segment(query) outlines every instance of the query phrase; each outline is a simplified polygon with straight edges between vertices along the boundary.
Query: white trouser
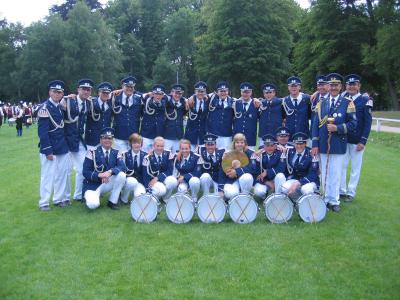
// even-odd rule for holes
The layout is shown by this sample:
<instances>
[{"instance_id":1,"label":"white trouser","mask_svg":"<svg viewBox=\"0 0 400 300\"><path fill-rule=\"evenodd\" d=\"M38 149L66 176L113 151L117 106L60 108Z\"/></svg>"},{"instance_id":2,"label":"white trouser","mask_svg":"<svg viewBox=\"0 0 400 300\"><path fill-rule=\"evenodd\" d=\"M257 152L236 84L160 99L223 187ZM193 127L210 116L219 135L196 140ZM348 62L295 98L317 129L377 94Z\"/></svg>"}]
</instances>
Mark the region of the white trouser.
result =
<instances>
[{"instance_id":1,"label":"white trouser","mask_svg":"<svg viewBox=\"0 0 400 300\"><path fill-rule=\"evenodd\" d=\"M84 178L82 173L83 165L87 151L81 142L79 144L79 151L77 152L70 152L70 157L71 161L69 175L69 179L72 173L72 166L76 173L75 180L75 189L73 198L76 199L82 199L82 187ZM66 195L69 196L69 189L67 189Z\"/></svg>"},{"instance_id":2,"label":"white trouser","mask_svg":"<svg viewBox=\"0 0 400 300\"><path fill-rule=\"evenodd\" d=\"M343 166L342 170L341 179L340 194L346 194L353 197L355 196L357 187L359 181L362 165L364 150L360 151L356 151L357 144L347 144L347 149L345 157L343 161ZM351 164L350 177L349 182L346 189L347 175L347 168L350 160Z\"/></svg>"},{"instance_id":3,"label":"white trouser","mask_svg":"<svg viewBox=\"0 0 400 300\"><path fill-rule=\"evenodd\" d=\"M339 197L339 193L341 178L341 174L344 156L344 154L330 154L328 169L328 173L326 170L327 154L322 154L321 152L320 156L322 187L327 189L324 192L324 199L325 203L328 203L332 205L340 205ZM325 176L327 173L327 181Z\"/></svg>"},{"instance_id":4,"label":"white trouser","mask_svg":"<svg viewBox=\"0 0 400 300\"><path fill-rule=\"evenodd\" d=\"M39 206L41 207L50 205L50 197L53 192L53 203L56 204L70 199L65 198L65 192L67 184L67 175L69 171L69 154L68 154L57 155L53 155L53 160L48 160L44 154L40 154L41 173L40 184L40 197Z\"/></svg>"},{"instance_id":5,"label":"white trouser","mask_svg":"<svg viewBox=\"0 0 400 300\"><path fill-rule=\"evenodd\" d=\"M99 144L95 146L87 145L87 150L92 150L93 151L97 149L98 146L99 148L100 144Z\"/></svg>"},{"instance_id":6,"label":"white trouser","mask_svg":"<svg viewBox=\"0 0 400 300\"><path fill-rule=\"evenodd\" d=\"M121 191L125 184L126 176L124 172L120 172L116 175L112 175L107 183L102 183L95 191L91 190L87 190L85 193L86 204L89 209L97 209L100 205L100 199L101 195L111 191L110 196L108 200L114 204L118 203L119 196Z\"/></svg>"},{"instance_id":7,"label":"white trouser","mask_svg":"<svg viewBox=\"0 0 400 300\"><path fill-rule=\"evenodd\" d=\"M275 193L281 193L283 183L285 183L286 179L284 174L282 173L278 173L275 177L274 179ZM257 196L264 199L268 191L268 187L266 184L256 183L254 187L254 194Z\"/></svg>"},{"instance_id":8,"label":"white trouser","mask_svg":"<svg viewBox=\"0 0 400 300\"><path fill-rule=\"evenodd\" d=\"M176 178L172 176L167 176L163 183L161 182L157 182L153 185L152 190L152 194L159 199L164 196L164 200L168 199L171 195L173 190L178 186L178 182Z\"/></svg>"},{"instance_id":9,"label":"white trouser","mask_svg":"<svg viewBox=\"0 0 400 300\"><path fill-rule=\"evenodd\" d=\"M250 193L251 189L253 185L253 177L250 173L245 173L237 180L234 183L230 184L225 184L224 187L224 194L226 198L231 199L237 195L238 195L240 190L243 193Z\"/></svg>"},{"instance_id":10,"label":"white trouser","mask_svg":"<svg viewBox=\"0 0 400 300\"><path fill-rule=\"evenodd\" d=\"M173 154L177 152L179 149L179 140L173 140L165 139L164 149L166 150L170 150Z\"/></svg>"},{"instance_id":11,"label":"white trouser","mask_svg":"<svg viewBox=\"0 0 400 300\"><path fill-rule=\"evenodd\" d=\"M214 194L217 194L218 192L218 183L214 181L209 173L203 173L200 178L200 182L202 191L203 191L203 195L206 195L210 193L210 189L212 185L213 186Z\"/></svg>"},{"instance_id":12,"label":"white trouser","mask_svg":"<svg viewBox=\"0 0 400 300\"><path fill-rule=\"evenodd\" d=\"M142 150L148 153L153 147L154 139L151 139L143 137L143 139Z\"/></svg>"},{"instance_id":13,"label":"white trouser","mask_svg":"<svg viewBox=\"0 0 400 300\"><path fill-rule=\"evenodd\" d=\"M193 177L189 180L188 184L185 182L179 184L178 187L178 192L184 193L188 191L189 188L190 188L191 195L193 200L197 201L197 196L200 189L200 179L197 177Z\"/></svg>"},{"instance_id":14,"label":"white trouser","mask_svg":"<svg viewBox=\"0 0 400 300\"><path fill-rule=\"evenodd\" d=\"M226 137L218 136L217 140L216 141L216 147L220 149L230 149L232 142L232 137Z\"/></svg>"},{"instance_id":15,"label":"white trouser","mask_svg":"<svg viewBox=\"0 0 400 300\"><path fill-rule=\"evenodd\" d=\"M305 184L300 187L300 191L302 195L306 195L314 193L317 189L317 185L313 182L312 182ZM290 179L288 180L282 184L282 192L285 194L287 194L290 189L292 185L298 182L298 180L294 179Z\"/></svg>"},{"instance_id":16,"label":"white trouser","mask_svg":"<svg viewBox=\"0 0 400 300\"><path fill-rule=\"evenodd\" d=\"M126 152L130 149L128 140L123 140L114 138L114 148L122 152Z\"/></svg>"},{"instance_id":17,"label":"white trouser","mask_svg":"<svg viewBox=\"0 0 400 300\"><path fill-rule=\"evenodd\" d=\"M121 201L125 203L128 203L130 195L133 193L133 197L137 197L141 195L146 193L146 191L143 185L137 181L137 179L133 177L127 177L126 180L121 196Z\"/></svg>"}]
</instances>

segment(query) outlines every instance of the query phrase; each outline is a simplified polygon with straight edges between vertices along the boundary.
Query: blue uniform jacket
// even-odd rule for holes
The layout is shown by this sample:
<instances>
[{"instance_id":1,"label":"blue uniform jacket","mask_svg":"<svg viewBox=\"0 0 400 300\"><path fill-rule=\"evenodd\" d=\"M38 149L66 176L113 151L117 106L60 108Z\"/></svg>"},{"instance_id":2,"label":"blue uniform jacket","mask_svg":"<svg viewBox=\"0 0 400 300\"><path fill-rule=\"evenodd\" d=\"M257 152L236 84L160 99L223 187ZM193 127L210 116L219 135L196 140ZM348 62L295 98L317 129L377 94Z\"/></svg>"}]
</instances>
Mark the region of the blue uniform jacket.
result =
<instances>
[{"instance_id":1,"label":"blue uniform jacket","mask_svg":"<svg viewBox=\"0 0 400 300\"><path fill-rule=\"evenodd\" d=\"M258 163L253 151L249 149L245 152L249 159L249 164L244 167L235 168L235 170L237 174L237 178L229 178L225 173L221 167L219 172L219 176L218 183L220 188L225 184L229 184L234 182L235 181L241 176L246 173L248 173L252 175L255 180L255 176L257 173Z\"/></svg>"},{"instance_id":2,"label":"blue uniform jacket","mask_svg":"<svg viewBox=\"0 0 400 300\"><path fill-rule=\"evenodd\" d=\"M144 183L143 178L143 162L144 158L147 154L146 152L142 151L138 154L139 156L139 163L135 169L134 166L134 155L131 150L128 151L122 154L123 155L123 159L125 164L126 172L127 177L132 177L136 178L139 182L143 184Z\"/></svg>"},{"instance_id":3,"label":"blue uniform jacket","mask_svg":"<svg viewBox=\"0 0 400 300\"><path fill-rule=\"evenodd\" d=\"M141 94L138 92L134 92L133 97L133 104L130 106L122 104L122 94L112 99L111 104L113 112L113 127L115 131L114 137L121 140L128 140L130 135L134 133L139 133L140 120L142 113L142 109Z\"/></svg>"},{"instance_id":4,"label":"blue uniform jacket","mask_svg":"<svg viewBox=\"0 0 400 300\"><path fill-rule=\"evenodd\" d=\"M162 154L162 160L160 165L154 153L150 155L146 155L143 161L142 171L143 177L144 186L148 189L150 181L155 177L158 177L158 181L163 182L167 176L172 175L173 170L174 156L168 151L164 150Z\"/></svg>"},{"instance_id":5,"label":"blue uniform jacket","mask_svg":"<svg viewBox=\"0 0 400 300\"><path fill-rule=\"evenodd\" d=\"M275 97L270 101L263 99L261 105L259 109L260 113L259 119L259 131L258 136L260 138L266 134L271 134L275 136L277 129L282 126L283 119L282 118L283 113L282 100L276 97Z\"/></svg>"},{"instance_id":6,"label":"blue uniform jacket","mask_svg":"<svg viewBox=\"0 0 400 300\"><path fill-rule=\"evenodd\" d=\"M204 101L204 109L200 113L196 111L197 103L199 101L195 95L193 95L194 103L193 107L189 109L189 113L186 127L184 137L190 141L192 145L202 144L207 130L206 126L208 111L208 101Z\"/></svg>"},{"instance_id":7,"label":"blue uniform jacket","mask_svg":"<svg viewBox=\"0 0 400 300\"><path fill-rule=\"evenodd\" d=\"M314 161L312 157L310 152L310 148L306 147L303 155L297 166L293 166L293 160L296 155L296 149L292 148L288 150L286 157L286 175L287 179L295 179L299 181L303 185L308 183L313 182L319 187L320 183L319 178L319 165L318 161Z\"/></svg>"},{"instance_id":8,"label":"blue uniform jacket","mask_svg":"<svg viewBox=\"0 0 400 300\"><path fill-rule=\"evenodd\" d=\"M220 99L219 99L218 95L213 95L209 101L208 111L207 131L218 136L225 137L232 137L234 113L233 108L233 102L234 100L230 97L226 97L228 98L223 101L227 101L227 105L225 108L223 102L220 103Z\"/></svg>"},{"instance_id":9,"label":"blue uniform jacket","mask_svg":"<svg viewBox=\"0 0 400 300\"><path fill-rule=\"evenodd\" d=\"M355 130L357 123L354 105L352 101L346 98L340 96L336 102L334 110L330 112L330 97L325 98L325 100L317 104L316 110L314 116L314 120L312 123L312 147L319 147L320 153L326 154L328 147L328 130L325 121L327 117L333 117L335 120L334 124L337 125L337 131L332 134L330 145L330 154L345 154L347 149L347 134L350 132Z\"/></svg>"},{"instance_id":10,"label":"blue uniform jacket","mask_svg":"<svg viewBox=\"0 0 400 300\"><path fill-rule=\"evenodd\" d=\"M84 140L84 130L88 108L88 100L82 100L82 109L79 111L78 99L64 98L61 103L64 111L65 128L64 126L66 140L69 148L70 152L79 152L79 143L82 142L86 149L86 144Z\"/></svg>"},{"instance_id":11,"label":"blue uniform jacket","mask_svg":"<svg viewBox=\"0 0 400 300\"><path fill-rule=\"evenodd\" d=\"M165 95L160 102L156 103L151 96L147 96L142 100L143 108L143 114L141 128L141 135L146 138L153 139L158 136L164 136L164 132L165 120L166 118L165 113L167 97Z\"/></svg>"},{"instance_id":12,"label":"blue uniform jacket","mask_svg":"<svg viewBox=\"0 0 400 300\"><path fill-rule=\"evenodd\" d=\"M372 122L372 117L371 112L373 104L372 100L365 96L360 95L353 101L356 108L356 112L357 126L355 130L348 132L348 143L355 144L361 143L365 145L367 142L370 133Z\"/></svg>"},{"instance_id":13,"label":"blue uniform jacket","mask_svg":"<svg viewBox=\"0 0 400 300\"><path fill-rule=\"evenodd\" d=\"M202 168L201 169L201 174L206 173L210 174L210 175L215 182L218 182L219 178L219 172L221 168L221 164L223 155L225 151L225 149L216 149L215 152L215 160L213 161L209 159L209 155L205 146L202 146L198 148L198 152L200 156L200 160Z\"/></svg>"},{"instance_id":14,"label":"blue uniform jacket","mask_svg":"<svg viewBox=\"0 0 400 300\"><path fill-rule=\"evenodd\" d=\"M100 178L98 177L99 173L105 172L109 170L112 170L112 175L116 175L120 172L125 172L125 166L122 158L118 150L111 148L109 156L109 163L107 164L101 145L94 150L89 150L85 158L82 172L84 177L82 194L84 195L87 190L96 190L102 183Z\"/></svg>"},{"instance_id":15,"label":"blue uniform jacket","mask_svg":"<svg viewBox=\"0 0 400 300\"><path fill-rule=\"evenodd\" d=\"M88 103L88 110L86 122L85 137L85 141L87 145L94 146L98 145L100 141L100 134L102 129L111 126L111 121L112 113L111 106L110 102L107 102L108 108L103 112L98 102L98 98L94 98L91 102Z\"/></svg>"},{"instance_id":16,"label":"blue uniform jacket","mask_svg":"<svg viewBox=\"0 0 400 300\"><path fill-rule=\"evenodd\" d=\"M53 154L54 155L59 155L68 153L68 146L66 142L64 130L64 125L63 114L59 106L54 105L50 100L46 100L38 109L38 129L39 143L40 153L47 155Z\"/></svg>"},{"instance_id":17,"label":"blue uniform jacket","mask_svg":"<svg viewBox=\"0 0 400 300\"><path fill-rule=\"evenodd\" d=\"M178 176L183 176L186 183L188 183L191 178L194 177L200 177L201 173L201 165L199 162L200 155L190 152L190 154L189 158L186 163L182 164L183 158L183 156L179 161L175 156L174 163L174 172L178 172Z\"/></svg>"},{"instance_id":18,"label":"blue uniform jacket","mask_svg":"<svg viewBox=\"0 0 400 300\"><path fill-rule=\"evenodd\" d=\"M264 181L269 181L273 180L278 173L283 173L285 172L286 164L285 159L281 158L282 154L282 152L278 150L276 150L270 155L269 155L263 150L261 153L261 157L258 166L257 174L261 174L265 169L267 173L267 175L268 176L264 177Z\"/></svg>"},{"instance_id":19,"label":"blue uniform jacket","mask_svg":"<svg viewBox=\"0 0 400 300\"><path fill-rule=\"evenodd\" d=\"M309 121L311 118L311 107L310 96L302 93L302 100L298 104L297 111L291 100L290 96L285 97L283 101L284 111L286 121L285 122L286 126L289 130L291 138L295 133L302 132L310 136Z\"/></svg>"},{"instance_id":20,"label":"blue uniform jacket","mask_svg":"<svg viewBox=\"0 0 400 300\"><path fill-rule=\"evenodd\" d=\"M185 100L183 97L177 102L170 97L169 96L166 105L166 116L164 132L164 138L171 140L178 140L182 139L184 134L183 117L187 112L185 106Z\"/></svg>"},{"instance_id":21,"label":"blue uniform jacket","mask_svg":"<svg viewBox=\"0 0 400 300\"><path fill-rule=\"evenodd\" d=\"M258 113L258 109L254 106L254 102L252 99L248 105L247 111L243 111L243 101L240 99L236 100L234 105L235 107L235 114L233 134L242 133L245 135L247 142L249 146L255 146L256 144L257 131Z\"/></svg>"}]
</instances>

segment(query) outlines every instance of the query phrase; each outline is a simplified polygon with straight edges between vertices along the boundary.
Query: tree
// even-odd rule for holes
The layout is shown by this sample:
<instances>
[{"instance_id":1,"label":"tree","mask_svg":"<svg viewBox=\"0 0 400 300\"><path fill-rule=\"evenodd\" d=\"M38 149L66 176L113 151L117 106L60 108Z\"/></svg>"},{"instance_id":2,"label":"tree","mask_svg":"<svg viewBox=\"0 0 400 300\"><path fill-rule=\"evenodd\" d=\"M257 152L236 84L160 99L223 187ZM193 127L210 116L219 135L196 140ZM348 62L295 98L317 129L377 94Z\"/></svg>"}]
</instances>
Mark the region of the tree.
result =
<instances>
[{"instance_id":1,"label":"tree","mask_svg":"<svg viewBox=\"0 0 400 300\"><path fill-rule=\"evenodd\" d=\"M279 83L287 76L290 70L289 54L292 47L292 38L289 32L296 18L285 19L285 15L297 16L296 7L292 1L265 0L239 1L216 0L207 2L203 8L203 15L207 15L207 32L197 39L198 52L196 56L196 67L201 78L213 85L219 80L225 79L231 83L233 89L237 91L241 81L250 81L255 85L257 90L265 81Z\"/></svg>"},{"instance_id":2,"label":"tree","mask_svg":"<svg viewBox=\"0 0 400 300\"><path fill-rule=\"evenodd\" d=\"M49 9L50 13L57 14L59 14L63 20L67 20L68 16L69 13L72 9L77 3L77 1L78 0L67 0L66 2L60 5L54 5ZM93 11L102 9L102 6L100 2L96 0L84 0L84 3ZM83 0L79 0L78 2L80 2Z\"/></svg>"}]
</instances>

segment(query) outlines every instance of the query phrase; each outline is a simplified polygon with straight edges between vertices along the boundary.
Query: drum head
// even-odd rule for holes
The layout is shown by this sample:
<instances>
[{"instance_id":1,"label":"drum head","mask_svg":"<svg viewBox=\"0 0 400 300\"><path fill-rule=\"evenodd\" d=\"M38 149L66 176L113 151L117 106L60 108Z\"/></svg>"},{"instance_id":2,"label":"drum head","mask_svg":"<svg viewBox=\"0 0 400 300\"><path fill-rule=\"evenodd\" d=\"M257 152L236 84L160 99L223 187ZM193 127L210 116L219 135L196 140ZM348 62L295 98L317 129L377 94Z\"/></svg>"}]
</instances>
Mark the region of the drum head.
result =
<instances>
[{"instance_id":1,"label":"drum head","mask_svg":"<svg viewBox=\"0 0 400 300\"><path fill-rule=\"evenodd\" d=\"M226 212L226 205L224 200L220 196L212 194L208 194L201 197L198 202L197 213L200 220L204 223L220 223L224 219Z\"/></svg>"},{"instance_id":2,"label":"drum head","mask_svg":"<svg viewBox=\"0 0 400 300\"><path fill-rule=\"evenodd\" d=\"M298 204L298 211L301 218L304 222L310 223L314 223L322 221L325 217L327 210L326 205L322 198L316 194L307 194L309 195L304 195L299 199Z\"/></svg>"},{"instance_id":3,"label":"drum head","mask_svg":"<svg viewBox=\"0 0 400 300\"><path fill-rule=\"evenodd\" d=\"M245 224L253 222L257 218L258 206L255 200L250 195L246 194L239 194L230 200L229 205L229 214L232 220L236 223Z\"/></svg>"},{"instance_id":4,"label":"drum head","mask_svg":"<svg viewBox=\"0 0 400 300\"><path fill-rule=\"evenodd\" d=\"M267 219L272 223L277 223L279 224L288 222L291 218L293 213L293 204L287 196L283 194L272 194L266 198L264 202L265 214Z\"/></svg>"},{"instance_id":5,"label":"drum head","mask_svg":"<svg viewBox=\"0 0 400 300\"><path fill-rule=\"evenodd\" d=\"M193 217L195 208L192 199L188 195L180 193L176 193L169 198L166 207L166 213L169 220L174 223L179 224L186 223L190 221Z\"/></svg>"},{"instance_id":6,"label":"drum head","mask_svg":"<svg viewBox=\"0 0 400 300\"><path fill-rule=\"evenodd\" d=\"M147 223L153 222L156 218L159 211L159 203L153 195L149 194L143 194L134 198L131 203L130 208L131 213L132 217L136 222Z\"/></svg>"}]
</instances>

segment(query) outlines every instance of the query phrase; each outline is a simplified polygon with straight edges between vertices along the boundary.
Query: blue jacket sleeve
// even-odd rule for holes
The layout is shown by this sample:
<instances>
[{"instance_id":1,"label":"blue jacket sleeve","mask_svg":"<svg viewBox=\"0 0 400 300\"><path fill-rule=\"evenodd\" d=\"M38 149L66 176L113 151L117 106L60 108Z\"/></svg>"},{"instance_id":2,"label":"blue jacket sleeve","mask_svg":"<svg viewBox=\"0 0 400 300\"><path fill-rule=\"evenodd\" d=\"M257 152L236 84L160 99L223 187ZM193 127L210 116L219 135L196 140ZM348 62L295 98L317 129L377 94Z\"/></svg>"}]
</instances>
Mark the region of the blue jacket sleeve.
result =
<instances>
[{"instance_id":1,"label":"blue jacket sleeve","mask_svg":"<svg viewBox=\"0 0 400 300\"><path fill-rule=\"evenodd\" d=\"M88 151L88 155L86 156L84 161L82 173L85 179L92 182L100 182L100 180L98 176L100 174L94 168L94 164L93 159L89 158L88 156L92 155L90 151L90 155Z\"/></svg>"},{"instance_id":2,"label":"blue jacket sleeve","mask_svg":"<svg viewBox=\"0 0 400 300\"><path fill-rule=\"evenodd\" d=\"M368 101L367 103L364 107L364 127L361 133L362 134L361 137L360 143L366 145L370 133L372 122L371 106L368 105ZM368 100L371 101L373 100Z\"/></svg>"},{"instance_id":3,"label":"blue jacket sleeve","mask_svg":"<svg viewBox=\"0 0 400 300\"><path fill-rule=\"evenodd\" d=\"M46 156L52 154L53 152L48 132L49 132L49 123L50 121L48 117L47 118L43 117L39 117L38 122L38 134L40 141L40 152L46 155Z\"/></svg>"},{"instance_id":4,"label":"blue jacket sleeve","mask_svg":"<svg viewBox=\"0 0 400 300\"><path fill-rule=\"evenodd\" d=\"M317 162L312 162L309 168L307 175L302 178L299 180L302 186L303 185L312 182L316 183L318 187L319 185L319 178L318 174L319 170L319 163Z\"/></svg>"}]
</instances>

